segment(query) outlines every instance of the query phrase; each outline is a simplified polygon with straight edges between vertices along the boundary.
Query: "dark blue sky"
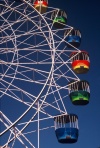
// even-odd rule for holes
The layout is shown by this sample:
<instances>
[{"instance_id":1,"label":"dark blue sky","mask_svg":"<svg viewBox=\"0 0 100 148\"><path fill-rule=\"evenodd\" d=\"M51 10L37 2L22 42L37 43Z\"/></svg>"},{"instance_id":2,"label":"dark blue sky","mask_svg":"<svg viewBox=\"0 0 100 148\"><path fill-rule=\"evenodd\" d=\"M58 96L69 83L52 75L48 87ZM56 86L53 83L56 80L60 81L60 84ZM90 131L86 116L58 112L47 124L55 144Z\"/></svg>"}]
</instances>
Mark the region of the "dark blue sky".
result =
<instances>
[{"instance_id":1,"label":"dark blue sky","mask_svg":"<svg viewBox=\"0 0 100 148\"><path fill-rule=\"evenodd\" d=\"M49 148L53 147L60 148L67 148L65 147L72 148L98 148L100 145L100 100L99 96L100 90L99 92L100 86L100 71L99 67L100 63L100 51L99 47L100 41L99 43L100 25L100 1L98 0L93 1L87 0L89 1L83 0L85 1L73 0L62 0L64 1L59 0L59 2L56 0L49 0L49 5L50 7L54 7L62 9L66 11L68 17L67 24L80 30L82 35L82 39L81 46L78 48L81 50L85 50L89 53L90 57L90 69L88 73L86 74L78 75L79 78L85 80L89 81L90 85L91 94L90 97L90 102L88 105L84 106L75 106L68 102L66 105L68 113L74 113L78 115L79 119L79 135L78 142L74 144L62 144L58 143L58 142L55 135L54 129L52 129L48 130L47 135L44 134L40 141L41 141L40 148ZM17 146L20 147L20 145ZM45 137L47 136L48 138Z\"/></svg>"},{"instance_id":2,"label":"dark blue sky","mask_svg":"<svg viewBox=\"0 0 100 148\"><path fill-rule=\"evenodd\" d=\"M100 145L100 96L100 71L99 67L100 65L100 51L99 47L100 41L99 43L100 29L100 1L98 0L91 0L93 1L87 0L80 1L78 0L65 0L61 1L55 1L54 4L51 2L49 3L55 7L59 7L67 12L68 18L68 24L81 30L82 36L82 40L81 45L79 49L81 50L85 50L89 52L91 64L90 67L90 71L86 74L79 76L80 78L88 80L90 84L90 88L91 92L90 103L86 106L81 107L71 106L66 108L68 108L68 112L76 112L79 118L79 138L77 143L76 144L68 145L62 145L56 142L58 141L54 141L54 147L56 147L60 148L61 147L66 148L64 147L73 148L98 148Z\"/></svg>"}]
</instances>

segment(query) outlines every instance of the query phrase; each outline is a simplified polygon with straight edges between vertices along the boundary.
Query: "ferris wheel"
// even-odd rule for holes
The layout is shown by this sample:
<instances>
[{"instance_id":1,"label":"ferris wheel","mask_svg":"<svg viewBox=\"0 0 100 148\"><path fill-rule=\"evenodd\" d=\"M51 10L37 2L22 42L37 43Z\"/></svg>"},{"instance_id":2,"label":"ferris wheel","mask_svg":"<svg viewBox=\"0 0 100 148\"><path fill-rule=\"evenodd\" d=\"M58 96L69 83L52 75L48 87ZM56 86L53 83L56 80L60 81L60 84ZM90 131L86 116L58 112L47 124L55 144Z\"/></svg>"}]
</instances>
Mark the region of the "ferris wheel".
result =
<instances>
[{"instance_id":1,"label":"ferris wheel","mask_svg":"<svg viewBox=\"0 0 100 148\"><path fill-rule=\"evenodd\" d=\"M0 135L2 140L0 144L2 148L8 147L10 148L17 147L26 148L30 147L35 148L40 148L41 144L46 135L51 130L55 132L55 136L60 143L73 143L77 142L78 138L79 129L78 128L78 116L74 114L67 113L67 100L70 99L73 105L85 105L89 103L90 93L89 85L88 81L84 80L80 80L77 74L82 74L88 72L90 64L89 58L89 54L85 51L81 51L79 47L81 43L81 32L77 29L68 25L67 22L67 13L59 8L54 8L49 6L48 0L1 0L0 5L0 101L1 105L0 112L0 120L1 128Z\"/></svg>"}]
</instances>

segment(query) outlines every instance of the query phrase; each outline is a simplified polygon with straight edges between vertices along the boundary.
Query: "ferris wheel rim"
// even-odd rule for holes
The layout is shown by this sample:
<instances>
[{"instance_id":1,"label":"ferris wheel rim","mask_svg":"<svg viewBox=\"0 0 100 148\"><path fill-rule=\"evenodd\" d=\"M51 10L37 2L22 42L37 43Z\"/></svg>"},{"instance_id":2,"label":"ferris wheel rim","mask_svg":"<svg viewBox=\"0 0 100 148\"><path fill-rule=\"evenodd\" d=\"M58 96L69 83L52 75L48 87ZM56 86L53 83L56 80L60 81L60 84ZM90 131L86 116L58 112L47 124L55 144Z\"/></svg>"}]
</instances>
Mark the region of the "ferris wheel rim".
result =
<instances>
[{"instance_id":1,"label":"ferris wheel rim","mask_svg":"<svg viewBox=\"0 0 100 148\"><path fill-rule=\"evenodd\" d=\"M68 85L63 86L61 85L60 87L59 82L56 81L60 79L60 77L66 78L64 79L69 80L70 78L74 78L72 76L67 79L67 77L64 73L60 71L60 67L63 67L63 65L69 69L67 70L70 71L74 74L70 68L71 67L68 67L67 62L68 64L70 63L70 59L65 62L62 57L61 55L64 51L59 50L59 45L60 43L65 41L64 38L62 40L59 36L58 34L56 35L57 32L55 30L53 33L53 25L51 25L51 29L50 27L47 20L44 13L44 15L42 15L37 11L38 10L34 10L40 15L41 15L41 18L43 18L44 22L46 22L48 26L48 31L50 28L53 44L51 45L53 46L52 48L49 43L49 48L51 49L51 51L52 65L50 65L51 67L50 71L48 71L48 77L46 77L46 82L44 85L45 80L44 81L44 82L40 78L41 84L43 82L43 84L44 84L39 94L35 97L33 96L35 100L34 99L32 104L31 101L27 103L28 102L25 102L28 107L27 108L14 122L10 123L6 129L1 134L0 132L0 136L1 136L7 132L10 132L11 135L11 132L12 128L16 125L17 128L19 124L16 124L21 122L20 120L30 111L28 110L35 109L35 114L34 112L32 117L31 115L31 118L26 121L28 122L24 122L24 126L16 134L12 136L12 140L11 137L7 143L3 145L3 148L13 141L16 137L16 139L22 135L24 130L31 122L35 117L36 116L38 116L38 113L42 113L43 110L45 114L46 113L47 113L46 115L51 118L54 118L55 115L52 115L52 113L46 112L46 107L55 107L56 110L60 112L60 114L65 114L66 112L66 108L62 109L59 108L59 105L54 105L56 101L58 102L56 103L61 102L58 100L61 100L63 105L62 97L60 93L59 93L63 88L68 91L68 87L65 87ZM47 96L47 99L50 93L53 94L50 96L54 95L54 103L52 100L50 105L49 102L45 101ZM33 6L31 6L29 0L27 1L23 0L22 2L25 2L25 4L30 5L32 9L33 9ZM37 102L40 102L41 105L36 109L34 108L37 108L32 106L37 104ZM42 90L44 90L46 85L48 85L48 87L46 91L46 94L44 94L45 92L42 94L43 91ZM58 46L57 47L56 45L55 36L59 38L57 41L58 42ZM58 95L57 101L55 96L56 92L57 92ZM43 120L44 122L44 118L39 118L39 122ZM56 62L57 60L59 65L60 64L58 67L56 67ZM35 123L38 124L38 118L36 123L36 119L35 118ZM24 14L27 19L28 17L28 16ZM40 127L36 130L41 130ZM20 89L24 90L22 86ZM51 92L49 92L50 88L51 86ZM23 63L19 64L22 66ZM59 71L57 74L57 68L58 70ZM16 89L17 87L19 85L16 85ZM19 72L21 71L18 68ZM12 86L14 85L11 82ZM55 87L53 90L53 86ZM64 96L63 94L63 98L64 100ZM9 5L6 6L10 7ZM35 148L34 146L31 147ZM59 42L60 38L61 40ZM47 42L50 43L50 41ZM17 63L16 61L15 65ZM18 78L17 75L16 78ZM79 77L75 78L78 79L78 78ZM18 79L14 80L17 81L17 80ZM37 82L39 82L38 79ZM21 92L24 93L24 92L25 91ZM29 93L31 93L30 90ZM26 96L28 95L26 94L25 94ZM27 67L26 70L27 72ZM23 69L22 72L23 74ZM44 107L43 105L44 102ZM14 10L13 8L12 10ZM63 107L65 107L64 105ZM24 134L26 134L25 132ZM18 11L19 13L19 10ZM58 47L58 50L57 48ZM26 56L27 58L27 55ZM27 77L27 74L26 75ZM19 80L20 82L20 79ZM41 99L42 98L44 99ZM24 102L23 103L24 105ZM51 116L48 116L49 115Z\"/></svg>"},{"instance_id":2,"label":"ferris wheel rim","mask_svg":"<svg viewBox=\"0 0 100 148\"><path fill-rule=\"evenodd\" d=\"M1 133L0 132L0 136L7 132L10 128L11 128L25 116L32 107L37 101L42 92L46 86L48 81L49 80L50 80L51 83L52 79L49 79L50 78L50 74L51 76L53 74L54 60L54 56L53 57L52 55L52 63L48 78L47 79L46 82L41 91L37 97L37 98L27 110L17 119L14 123ZM53 41L53 39L53 37L52 32L48 24L42 15L33 7L27 2L24 0L23 1L27 4L38 13L45 22L46 23L49 30L51 34L52 38ZM12 10L21 14L21 13L17 11L10 7L8 6L10 5L6 6L11 9L9 10ZM53 52L53 56L54 55L55 51L55 48L53 47ZM25 18L27 16L23 14L22 14ZM34 23L36 22L31 21ZM54 41L53 44L53 45L54 46ZM41 28L40 30L42 31ZM44 34L43 31L42 33ZM50 46L49 43L48 45ZM36 23L35 25L37 25Z\"/></svg>"}]
</instances>

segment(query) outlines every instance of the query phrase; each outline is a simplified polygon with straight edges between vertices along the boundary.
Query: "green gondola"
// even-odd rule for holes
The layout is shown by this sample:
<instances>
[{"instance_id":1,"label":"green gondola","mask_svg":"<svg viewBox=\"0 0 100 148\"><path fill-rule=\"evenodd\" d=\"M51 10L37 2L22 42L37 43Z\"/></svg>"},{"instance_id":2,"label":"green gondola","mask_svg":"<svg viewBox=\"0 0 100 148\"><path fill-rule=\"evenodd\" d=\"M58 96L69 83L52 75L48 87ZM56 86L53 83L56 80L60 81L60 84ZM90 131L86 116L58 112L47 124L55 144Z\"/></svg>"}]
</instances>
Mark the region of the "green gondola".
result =
<instances>
[{"instance_id":1,"label":"green gondola","mask_svg":"<svg viewBox=\"0 0 100 148\"><path fill-rule=\"evenodd\" d=\"M69 83L69 95L71 102L75 105L85 105L89 103L90 96L90 92L89 83L87 81L83 80L82 81L72 82Z\"/></svg>"},{"instance_id":2,"label":"green gondola","mask_svg":"<svg viewBox=\"0 0 100 148\"><path fill-rule=\"evenodd\" d=\"M51 16L51 18L53 21L53 26L56 28L61 28L65 27L65 26L67 22L67 15L65 11L61 10L57 10L53 12Z\"/></svg>"}]
</instances>

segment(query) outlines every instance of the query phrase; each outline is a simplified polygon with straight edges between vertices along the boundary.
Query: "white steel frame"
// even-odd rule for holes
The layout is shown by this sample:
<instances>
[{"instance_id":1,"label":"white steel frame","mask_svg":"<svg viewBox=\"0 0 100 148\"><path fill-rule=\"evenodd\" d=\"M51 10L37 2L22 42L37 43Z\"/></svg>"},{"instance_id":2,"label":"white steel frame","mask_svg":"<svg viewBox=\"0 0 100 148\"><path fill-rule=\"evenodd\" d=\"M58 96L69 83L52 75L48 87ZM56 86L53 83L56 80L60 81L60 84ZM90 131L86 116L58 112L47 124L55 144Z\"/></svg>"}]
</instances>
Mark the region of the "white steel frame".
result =
<instances>
[{"instance_id":1,"label":"white steel frame","mask_svg":"<svg viewBox=\"0 0 100 148\"><path fill-rule=\"evenodd\" d=\"M17 119L12 122L7 115L4 114L2 108L0 112L1 116L0 121L6 128L0 133L0 137L8 135L6 143L3 143L2 148L7 147L14 147L16 143L16 139L18 139L23 147L28 147L29 144L33 148L37 147L40 148L40 131L46 130L50 128L54 128L53 124L41 128L40 122L47 121L53 118L58 114L67 114L66 105L65 107L64 102L66 97L67 99L69 90L67 82L71 80L80 80L77 76L72 70L70 66L71 64L71 60L69 57L70 53L77 50L79 52L81 51L74 47L71 49L66 49L66 43L65 36L63 35L65 30L68 29L72 30L74 28L67 25L62 29L57 29L53 28L52 19L51 21L50 14L54 11L59 9L57 8L49 7L47 13L41 14L33 8L32 4L28 1L23 0L23 2L17 4L16 2L10 3L10 1L5 0L5 5L0 3L0 6L4 8L0 14L0 21L3 20L0 31L4 36L0 36L0 44L6 46L6 48L2 47L0 50L0 54L5 57L4 60L1 56L0 63L2 70L0 73L0 85L1 83L0 92L1 103L5 96L6 97L19 102L26 108ZM43 86L36 95L32 92L26 87L20 86L23 85L18 83L20 82L26 84L34 85L39 86ZM26 135L30 134L33 133L38 133L37 142L36 147ZM37 129L33 130L25 131L33 123L37 123ZM34 26L29 29L27 24L27 31L22 30L23 24L26 25L26 22ZM39 43L27 42L34 37L40 39L41 37L41 41L36 41ZM33 80L28 73L32 73L33 71L36 75L37 80ZM33 113L29 119L22 121L33 109ZM17 18L15 21L11 18L12 14ZM12 58L13 59L9 60L9 54L13 54ZM41 55L44 55L45 59L39 59ZM34 58L36 54L37 56L36 60L32 59L32 55ZM13 47L8 47L10 41ZM62 94L62 90L67 93L64 95ZM21 92L21 97L20 99L19 92ZM37 19L40 21L38 25ZM13 128L16 130L14 134ZM49 71L44 68L49 68ZM28 98L25 101L24 97ZM23 39L26 35L27 37ZM22 44L24 46L21 48ZM19 26L16 24L20 24ZM34 65L34 67L31 66ZM11 71L11 73L8 72ZM4 118L4 120L1 119Z\"/></svg>"}]
</instances>

